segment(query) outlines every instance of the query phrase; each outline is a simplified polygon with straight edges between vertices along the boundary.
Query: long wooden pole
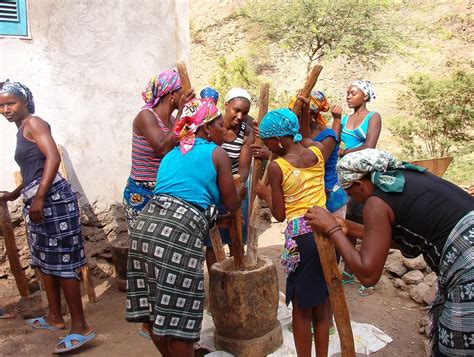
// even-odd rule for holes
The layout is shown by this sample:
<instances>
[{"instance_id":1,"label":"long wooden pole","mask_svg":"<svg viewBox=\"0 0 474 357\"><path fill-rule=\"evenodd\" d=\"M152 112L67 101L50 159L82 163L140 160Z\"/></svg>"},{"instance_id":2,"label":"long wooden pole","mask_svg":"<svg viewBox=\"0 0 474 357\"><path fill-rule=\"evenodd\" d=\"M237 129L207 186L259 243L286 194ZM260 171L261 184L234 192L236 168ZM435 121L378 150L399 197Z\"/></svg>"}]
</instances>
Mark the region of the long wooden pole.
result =
<instances>
[{"instance_id":1,"label":"long wooden pole","mask_svg":"<svg viewBox=\"0 0 474 357\"><path fill-rule=\"evenodd\" d=\"M302 90L301 91L301 95L306 98L310 97L311 92L314 87L321 72L323 68L321 65L315 65L312 69L306 80L306 82ZM293 112L299 117L301 113L303 103L302 102L302 101L297 99L292 109Z\"/></svg>"},{"instance_id":2,"label":"long wooden pole","mask_svg":"<svg viewBox=\"0 0 474 357\"><path fill-rule=\"evenodd\" d=\"M177 62L177 67L178 71L181 81L182 85L183 93L187 93L191 88L191 85L186 65L184 61L185 60L179 59Z\"/></svg>"},{"instance_id":3,"label":"long wooden pole","mask_svg":"<svg viewBox=\"0 0 474 357\"><path fill-rule=\"evenodd\" d=\"M234 253L234 270L244 270L244 251L242 233L242 220L241 209L239 209L231 213L231 220L230 231L231 237ZM234 183L236 187L240 186L241 180L240 175L236 174L234 176Z\"/></svg>"},{"instance_id":4,"label":"long wooden pole","mask_svg":"<svg viewBox=\"0 0 474 357\"><path fill-rule=\"evenodd\" d=\"M16 282L17 287L21 296L24 297L28 297L30 294L27 283L27 280L21 265L14 236L14 232L7 204L7 202L0 197L0 221L4 239L6 251L12 273Z\"/></svg>"},{"instance_id":5,"label":"long wooden pole","mask_svg":"<svg viewBox=\"0 0 474 357\"><path fill-rule=\"evenodd\" d=\"M318 250L325 279L329 292L329 296L334 314L341 345L341 355L344 357L351 357L355 356L355 349L349 313L346 302L340 274L337 265L334 244L324 236L317 232L313 232L313 234ZM315 65L308 76L301 92L302 96L308 98L311 93L323 68L321 65ZM292 110L299 117L302 110L302 100L297 100Z\"/></svg>"},{"instance_id":6,"label":"long wooden pole","mask_svg":"<svg viewBox=\"0 0 474 357\"><path fill-rule=\"evenodd\" d=\"M217 224L216 224L214 228L210 230L210 235L212 246L214 252L216 257L216 261L219 262L223 261L226 257L224 249L222 244L222 240L219 232L219 228Z\"/></svg>"},{"instance_id":7,"label":"long wooden pole","mask_svg":"<svg viewBox=\"0 0 474 357\"><path fill-rule=\"evenodd\" d=\"M314 231L313 236L317 246L326 283L328 288L329 296L340 340L341 350L341 356L346 357L355 357L355 352L354 340L350 321L350 314L345 300L345 296L342 284L341 275L337 266L335 248L331 240L318 232Z\"/></svg>"},{"instance_id":8,"label":"long wooden pole","mask_svg":"<svg viewBox=\"0 0 474 357\"><path fill-rule=\"evenodd\" d=\"M256 187L262 164L262 160L253 158L252 173L250 184L249 206L248 213L249 218L248 222L249 222L247 229L247 247L246 264L249 269L257 265L257 250L258 246L257 233L257 223L261 206L259 199L256 195ZM269 83L264 83L260 85L259 107L259 111L257 119L258 125L268 111L269 87ZM262 146L263 144L262 140L258 137L255 140L255 144Z\"/></svg>"}]
</instances>

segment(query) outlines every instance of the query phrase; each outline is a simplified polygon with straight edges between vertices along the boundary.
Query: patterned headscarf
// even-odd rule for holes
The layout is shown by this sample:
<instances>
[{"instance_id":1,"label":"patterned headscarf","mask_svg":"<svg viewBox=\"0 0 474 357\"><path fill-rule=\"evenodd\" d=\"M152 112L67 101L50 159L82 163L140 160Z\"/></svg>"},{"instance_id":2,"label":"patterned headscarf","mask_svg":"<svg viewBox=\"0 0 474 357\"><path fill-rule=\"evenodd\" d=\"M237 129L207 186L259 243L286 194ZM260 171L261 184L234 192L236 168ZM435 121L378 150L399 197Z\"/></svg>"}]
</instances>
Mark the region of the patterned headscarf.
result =
<instances>
[{"instance_id":1,"label":"patterned headscarf","mask_svg":"<svg viewBox=\"0 0 474 357\"><path fill-rule=\"evenodd\" d=\"M172 91L175 91L180 89L182 85L178 72L174 69L172 70L168 70L152 76L145 88L142 92L142 97L145 102L146 103L144 107L152 108L156 106L160 99Z\"/></svg>"},{"instance_id":2,"label":"patterned headscarf","mask_svg":"<svg viewBox=\"0 0 474 357\"><path fill-rule=\"evenodd\" d=\"M204 99L194 99L186 104L184 107L181 118L176 123L174 129L175 136L179 141L181 154L184 155L193 148L195 140L195 133L197 132L198 128L205 124L210 122L220 116L221 114L211 99L206 98Z\"/></svg>"},{"instance_id":3,"label":"patterned headscarf","mask_svg":"<svg viewBox=\"0 0 474 357\"><path fill-rule=\"evenodd\" d=\"M376 149L369 148L362 150L353 152L345 155L338 163L336 167L340 186L346 189L352 185L353 181L361 179L369 174L372 183L384 192L403 192L405 178L403 174L400 170L409 169L424 172L426 169L411 164L406 162L402 162L398 160L390 153Z\"/></svg>"},{"instance_id":4,"label":"patterned headscarf","mask_svg":"<svg viewBox=\"0 0 474 357\"><path fill-rule=\"evenodd\" d=\"M299 132L300 127L296 116L290 109L286 108L281 108L283 109L274 110L267 113L264 117L259 125L259 138L264 139L273 137L292 136L294 143L298 142L302 140L302 136Z\"/></svg>"},{"instance_id":5,"label":"patterned headscarf","mask_svg":"<svg viewBox=\"0 0 474 357\"><path fill-rule=\"evenodd\" d=\"M28 110L30 114L34 114L35 110L35 105L32 93L31 92L28 87L18 82L12 82L7 79L3 84L0 84L1 88L0 89L0 93L7 93L12 94L18 97L21 101L26 101Z\"/></svg>"},{"instance_id":6,"label":"patterned headscarf","mask_svg":"<svg viewBox=\"0 0 474 357\"><path fill-rule=\"evenodd\" d=\"M233 99L238 98L242 98L247 99L251 104L251 97L249 93L244 89L240 88L232 88L227 94L225 98L225 102L226 104L230 102Z\"/></svg>"},{"instance_id":7,"label":"patterned headscarf","mask_svg":"<svg viewBox=\"0 0 474 357\"><path fill-rule=\"evenodd\" d=\"M206 87L201 90L200 95L201 98L209 98L214 100L214 104L217 104L219 98L219 94L217 90L211 87Z\"/></svg>"},{"instance_id":8,"label":"patterned headscarf","mask_svg":"<svg viewBox=\"0 0 474 357\"><path fill-rule=\"evenodd\" d=\"M327 125L327 122L322 115L321 112L326 112L330 109L329 103L326 97L323 92L319 91L312 91L310 99L310 112L314 113L316 121L321 124L325 126ZM295 96L291 96L288 106L291 110L294 106L297 100Z\"/></svg>"},{"instance_id":9,"label":"patterned headscarf","mask_svg":"<svg viewBox=\"0 0 474 357\"><path fill-rule=\"evenodd\" d=\"M361 90L364 94L368 96L368 100L366 101L372 101L370 100L376 99L376 94L372 86L370 81L366 80L355 80L351 85L351 86L355 86Z\"/></svg>"}]
</instances>

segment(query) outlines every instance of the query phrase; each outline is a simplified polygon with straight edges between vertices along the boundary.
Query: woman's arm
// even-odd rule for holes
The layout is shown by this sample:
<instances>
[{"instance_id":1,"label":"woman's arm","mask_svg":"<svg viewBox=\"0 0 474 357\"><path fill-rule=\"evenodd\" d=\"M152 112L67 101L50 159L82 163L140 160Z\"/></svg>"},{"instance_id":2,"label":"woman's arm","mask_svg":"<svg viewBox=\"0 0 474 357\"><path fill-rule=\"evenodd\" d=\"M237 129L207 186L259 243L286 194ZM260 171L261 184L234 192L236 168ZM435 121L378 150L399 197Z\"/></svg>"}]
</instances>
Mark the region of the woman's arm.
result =
<instances>
[{"instance_id":1,"label":"woman's arm","mask_svg":"<svg viewBox=\"0 0 474 357\"><path fill-rule=\"evenodd\" d=\"M368 148L375 148L377 144L380 134L382 125L381 120L381 115L375 112L369 120L368 130L365 143L360 146L356 148L344 150L343 155L347 154L351 152L359 151Z\"/></svg>"},{"instance_id":2,"label":"woman's arm","mask_svg":"<svg viewBox=\"0 0 474 357\"><path fill-rule=\"evenodd\" d=\"M324 157L325 163L328 160L335 148L337 143L336 142L335 138L331 137L327 137L320 142L322 144L323 148L321 151L322 151Z\"/></svg>"},{"instance_id":3,"label":"woman's arm","mask_svg":"<svg viewBox=\"0 0 474 357\"><path fill-rule=\"evenodd\" d=\"M273 160L268 166L268 174L269 186L265 186L259 182L257 184L256 192L259 197L267 202L271 211L272 215L280 222L284 221L286 217L284 198L282 187L283 175L281 170L279 166Z\"/></svg>"},{"instance_id":4,"label":"woman's arm","mask_svg":"<svg viewBox=\"0 0 474 357\"><path fill-rule=\"evenodd\" d=\"M177 143L174 134L172 130L168 133L163 133L158 124L155 116L147 110L142 110L137 116L135 120L135 127L139 132L147 141L154 150L158 157L164 157Z\"/></svg>"},{"instance_id":5,"label":"woman's arm","mask_svg":"<svg viewBox=\"0 0 474 357\"><path fill-rule=\"evenodd\" d=\"M216 168L217 174L217 183L221 199L222 202L228 211L233 212L239 209L241 205L241 200L238 194L234 184L232 172L231 167L231 162L229 157L226 151L220 147L217 147L213 152L212 156L213 162Z\"/></svg>"},{"instance_id":6,"label":"woman's arm","mask_svg":"<svg viewBox=\"0 0 474 357\"><path fill-rule=\"evenodd\" d=\"M341 116L342 118L342 110L341 106L337 105L333 105L331 109L331 113L333 118L332 130L334 130L338 138L340 138L341 133L342 129Z\"/></svg>"},{"instance_id":7,"label":"woman's arm","mask_svg":"<svg viewBox=\"0 0 474 357\"><path fill-rule=\"evenodd\" d=\"M44 220L43 209L45 196L55 177L58 171L60 163L60 156L55 142L51 134L48 124L43 120L38 117L34 116L25 124L24 133L25 137L30 139L35 142L39 149L46 158L42 175L38 189L30 205L29 214L31 220L35 223L39 223Z\"/></svg>"},{"instance_id":8,"label":"woman's arm","mask_svg":"<svg viewBox=\"0 0 474 357\"><path fill-rule=\"evenodd\" d=\"M5 191L0 191L0 200L11 201L13 201L17 199L20 195L22 190L23 190L24 186L23 184L20 184L15 190L11 192Z\"/></svg>"},{"instance_id":9,"label":"woman's arm","mask_svg":"<svg viewBox=\"0 0 474 357\"><path fill-rule=\"evenodd\" d=\"M247 126L248 131L246 137L245 135L244 140L239 157L239 168L238 172L241 178L241 180L244 184L246 182L249 175L252 156L252 146L255 140L253 130Z\"/></svg>"},{"instance_id":10,"label":"woman's arm","mask_svg":"<svg viewBox=\"0 0 474 357\"><path fill-rule=\"evenodd\" d=\"M364 215L365 229L361 247L359 251L354 247L341 229L337 229L338 225L332 216L325 210L319 207L314 207L308 211L305 217L308 222L315 230L319 230L326 233L330 231L329 237L334 243L338 252L341 254L345 262L364 286L371 286L377 283L383 271L384 266L391 244L392 239L391 216L393 213L387 204L377 197L370 197L366 202L364 209Z\"/></svg>"}]
</instances>

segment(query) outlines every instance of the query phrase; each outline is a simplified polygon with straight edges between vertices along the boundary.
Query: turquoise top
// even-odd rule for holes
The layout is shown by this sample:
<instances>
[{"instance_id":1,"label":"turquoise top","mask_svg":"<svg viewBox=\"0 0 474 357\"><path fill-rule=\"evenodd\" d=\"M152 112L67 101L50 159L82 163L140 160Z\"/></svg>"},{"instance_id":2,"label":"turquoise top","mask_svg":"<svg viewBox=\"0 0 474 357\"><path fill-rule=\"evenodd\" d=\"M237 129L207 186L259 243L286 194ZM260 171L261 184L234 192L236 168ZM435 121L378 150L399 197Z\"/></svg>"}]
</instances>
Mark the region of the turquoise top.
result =
<instances>
[{"instance_id":1,"label":"turquoise top","mask_svg":"<svg viewBox=\"0 0 474 357\"><path fill-rule=\"evenodd\" d=\"M365 143L368 129L369 121L374 112L369 112L358 127L354 129L347 129L346 125L348 118L347 114L343 116L341 122L342 126L341 137L341 141L344 142L345 148L346 150L356 148L364 144Z\"/></svg>"},{"instance_id":2,"label":"turquoise top","mask_svg":"<svg viewBox=\"0 0 474 357\"><path fill-rule=\"evenodd\" d=\"M200 138L196 138L194 147L184 155L180 151L178 146L173 149L162 159L157 175L157 184L154 190L154 194L165 194L179 198L187 202L198 206L206 210L210 205L219 203L220 198L217 183L217 173L212 158L212 154L217 145Z\"/></svg>"}]
</instances>

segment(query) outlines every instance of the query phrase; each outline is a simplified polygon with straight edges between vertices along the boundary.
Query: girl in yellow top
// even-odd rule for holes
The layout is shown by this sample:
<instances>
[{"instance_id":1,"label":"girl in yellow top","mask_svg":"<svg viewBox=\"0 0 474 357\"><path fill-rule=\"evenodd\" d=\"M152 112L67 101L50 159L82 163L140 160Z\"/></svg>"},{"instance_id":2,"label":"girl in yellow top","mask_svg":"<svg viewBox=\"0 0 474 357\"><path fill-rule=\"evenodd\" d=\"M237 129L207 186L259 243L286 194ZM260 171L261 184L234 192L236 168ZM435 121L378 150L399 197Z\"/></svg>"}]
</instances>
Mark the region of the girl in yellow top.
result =
<instances>
[{"instance_id":1,"label":"girl in yellow top","mask_svg":"<svg viewBox=\"0 0 474 357\"><path fill-rule=\"evenodd\" d=\"M298 119L294 113L285 108L269 112L262 120L259 126L259 136L270 150L279 157L269 164L268 170L270 187L257 185L257 195L267 201L274 217L280 222L287 219L288 225L285 234L285 247L282 257L282 264L286 266L288 271L286 291L287 305L291 300L293 307L293 332L296 349L298 356L311 356L311 320L314 327L314 337L317 356L326 356L328 351L329 332L328 293L322 270L317 248L312 235L311 227L307 225L303 217L309 208L315 206L325 207L326 199L324 188L324 168L323 145L308 138L303 139L299 131Z\"/></svg>"}]
</instances>

